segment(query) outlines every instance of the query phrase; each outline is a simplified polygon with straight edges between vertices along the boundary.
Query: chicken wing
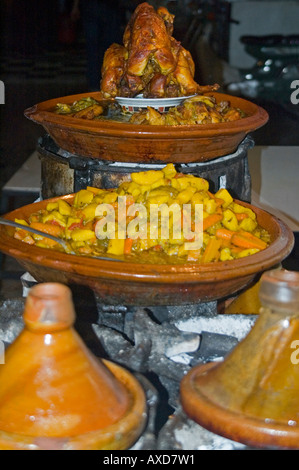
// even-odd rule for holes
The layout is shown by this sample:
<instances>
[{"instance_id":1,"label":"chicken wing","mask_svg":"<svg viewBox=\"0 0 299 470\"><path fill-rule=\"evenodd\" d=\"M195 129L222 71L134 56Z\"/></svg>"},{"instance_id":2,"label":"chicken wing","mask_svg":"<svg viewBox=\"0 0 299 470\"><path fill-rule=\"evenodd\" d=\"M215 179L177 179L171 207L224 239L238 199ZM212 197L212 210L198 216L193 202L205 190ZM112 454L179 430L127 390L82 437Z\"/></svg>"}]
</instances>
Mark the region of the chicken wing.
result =
<instances>
[{"instance_id":1,"label":"chicken wing","mask_svg":"<svg viewBox=\"0 0 299 470\"><path fill-rule=\"evenodd\" d=\"M125 67L125 63L127 56L127 51L125 47L118 44L114 43L107 49L105 53L102 67L102 71L101 90L105 98L113 97L117 96L120 83L124 73Z\"/></svg>"},{"instance_id":2,"label":"chicken wing","mask_svg":"<svg viewBox=\"0 0 299 470\"><path fill-rule=\"evenodd\" d=\"M162 18L165 24L167 32L169 36L172 36L173 32L173 25L175 16L168 11L165 7L161 6L157 8L157 14Z\"/></svg>"}]
</instances>

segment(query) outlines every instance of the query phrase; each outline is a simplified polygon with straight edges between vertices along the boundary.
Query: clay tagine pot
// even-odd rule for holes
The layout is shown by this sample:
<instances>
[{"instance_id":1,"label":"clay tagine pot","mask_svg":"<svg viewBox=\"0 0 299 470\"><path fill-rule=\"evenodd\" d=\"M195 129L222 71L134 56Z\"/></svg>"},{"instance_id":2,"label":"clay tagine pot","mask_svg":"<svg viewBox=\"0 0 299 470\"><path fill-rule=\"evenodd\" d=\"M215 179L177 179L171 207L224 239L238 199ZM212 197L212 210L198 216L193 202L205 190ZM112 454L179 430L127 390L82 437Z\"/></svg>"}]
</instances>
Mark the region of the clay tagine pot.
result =
<instances>
[{"instance_id":1,"label":"clay tagine pot","mask_svg":"<svg viewBox=\"0 0 299 470\"><path fill-rule=\"evenodd\" d=\"M268 113L262 108L254 103L239 97L216 92L206 93L207 96L214 96L218 103L229 101L231 106L241 109L247 116L236 121L220 123L171 126L163 125L132 124L111 119L103 120L92 120L76 118L68 115L58 114L54 112L57 103L71 104L75 102L89 97L101 102L103 98L100 92L89 92L84 94L70 95L49 100L37 104L24 111L25 117L42 126L60 148L76 155L107 161L146 163L162 162L181 163L204 162L234 152L247 135L266 124L269 118Z\"/></svg>"},{"instance_id":2,"label":"clay tagine pot","mask_svg":"<svg viewBox=\"0 0 299 470\"><path fill-rule=\"evenodd\" d=\"M279 269L275 269L262 274L259 293L261 304L260 313L251 331L222 362L194 366L181 382L181 400L183 408L189 417L205 428L215 433L256 448L289 449L299 449L299 273Z\"/></svg>"},{"instance_id":3,"label":"clay tagine pot","mask_svg":"<svg viewBox=\"0 0 299 470\"><path fill-rule=\"evenodd\" d=\"M75 319L75 315L70 289L66 286L56 283L37 284L31 289L26 300L23 318L25 326L21 333L5 352L5 363L0 366L0 450L41 449L72 450L127 449L138 439L144 428L146 417L146 403L144 391L137 380L128 371L110 362L96 358L85 345L72 326Z\"/></svg>"}]
</instances>

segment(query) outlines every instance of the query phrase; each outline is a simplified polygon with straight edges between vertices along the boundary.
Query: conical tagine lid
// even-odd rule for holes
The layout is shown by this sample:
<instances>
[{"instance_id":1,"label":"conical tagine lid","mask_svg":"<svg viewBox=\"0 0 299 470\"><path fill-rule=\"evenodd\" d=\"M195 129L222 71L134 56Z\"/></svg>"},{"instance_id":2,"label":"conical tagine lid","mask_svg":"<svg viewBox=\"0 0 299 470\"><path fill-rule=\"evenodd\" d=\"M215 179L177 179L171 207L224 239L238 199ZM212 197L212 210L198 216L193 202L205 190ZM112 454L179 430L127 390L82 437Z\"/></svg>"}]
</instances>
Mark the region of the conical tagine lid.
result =
<instances>
[{"instance_id":1,"label":"conical tagine lid","mask_svg":"<svg viewBox=\"0 0 299 470\"><path fill-rule=\"evenodd\" d=\"M256 447L299 449L299 273L282 270L272 270L264 274L261 279L260 290L261 310L254 326L245 339L221 362L195 366L183 379L181 385L181 399L183 408L190 417L207 429L231 439Z\"/></svg>"},{"instance_id":2,"label":"conical tagine lid","mask_svg":"<svg viewBox=\"0 0 299 470\"><path fill-rule=\"evenodd\" d=\"M100 360L92 355L72 326L76 318L69 288L57 283L36 284L31 290L25 303L24 318L25 327L21 333L5 352L5 364L0 366L0 448L77 448L125 448L141 433L145 418L145 400L143 391L136 379L123 369L107 361Z\"/></svg>"}]
</instances>

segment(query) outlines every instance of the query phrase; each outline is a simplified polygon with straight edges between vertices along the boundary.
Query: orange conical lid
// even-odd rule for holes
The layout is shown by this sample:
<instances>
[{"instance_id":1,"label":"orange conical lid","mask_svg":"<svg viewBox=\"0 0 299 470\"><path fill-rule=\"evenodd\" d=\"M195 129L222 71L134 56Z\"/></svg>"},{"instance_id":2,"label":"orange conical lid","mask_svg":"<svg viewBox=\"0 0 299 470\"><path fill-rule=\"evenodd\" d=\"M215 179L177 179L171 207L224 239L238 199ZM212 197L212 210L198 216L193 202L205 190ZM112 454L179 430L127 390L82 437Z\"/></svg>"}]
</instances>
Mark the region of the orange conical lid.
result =
<instances>
[{"instance_id":1,"label":"orange conical lid","mask_svg":"<svg viewBox=\"0 0 299 470\"><path fill-rule=\"evenodd\" d=\"M5 353L5 364L0 365L0 432L31 436L56 437L73 436L102 429L112 425L125 416L131 404L132 398L129 392L102 361L92 355L73 328L75 315L69 288L57 283L39 284L32 288L26 301L24 315L25 328Z\"/></svg>"},{"instance_id":2,"label":"orange conical lid","mask_svg":"<svg viewBox=\"0 0 299 470\"><path fill-rule=\"evenodd\" d=\"M272 270L262 276L260 289L261 311L252 330L222 362L197 366L183 380L181 386L181 398L185 411L200 424L217 433L241 442L257 446L270 446L288 448L299 448L299 273L282 270Z\"/></svg>"}]
</instances>

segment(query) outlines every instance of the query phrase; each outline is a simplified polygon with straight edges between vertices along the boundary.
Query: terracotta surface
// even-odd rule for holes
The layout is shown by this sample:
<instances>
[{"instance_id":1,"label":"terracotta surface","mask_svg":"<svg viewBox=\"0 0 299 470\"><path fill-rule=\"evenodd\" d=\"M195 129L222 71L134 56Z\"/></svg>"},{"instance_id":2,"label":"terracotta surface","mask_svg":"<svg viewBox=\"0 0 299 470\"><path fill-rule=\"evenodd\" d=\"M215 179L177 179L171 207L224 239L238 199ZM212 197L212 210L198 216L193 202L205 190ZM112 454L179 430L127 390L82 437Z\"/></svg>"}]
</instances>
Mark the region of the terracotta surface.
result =
<instances>
[{"instance_id":1,"label":"terracotta surface","mask_svg":"<svg viewBox=\"0 0 299 470\"><path fill-rule=\"evenodd\" d=\"M34 286L27 297L23 316L25 327L21 333L5 352L5 364L0 367L0 449L19 449L23 448L42 449L125 449L139 437L145 424L146 413L145 396L142 388L134 377L125 370L108 362L104 362L92 355L72 326L75 318L71 296L71 292L67 286L55 283L47 283Z\"/></svg>"},{"instance_id":2,"label":"terracotta surface","mask_svg":"<svg viewBox=\"0 0 299 470\"><path fill-rule=\"evenodd\" d=\"M100 260L67 254L28 245L11 237L11 227L0 226L0 251L14 257L39 282L55 281L67 284L76 284L88 286L96 293L101 301L106 304L143 305L149 306L160 305L179 305L210 301L222 298L233 294L244 288L257 279L262 272L271 268L288 256L293 247L294 241L293 233L284 223L268 213L243 202L237 201L246 207L251 207L257 215L257 220L260 225L270 232L272 240L271 245L263 251L245 258L224 262L200 264L171 265L145 264L113 260ZM45 207L49 201L58 201L59 197L24 206L4 216L10 219L19 218L26 218L32 213ZM60 198L71 202L74 195L67 195Z\"/></svg>"},{"instance_id":3,"label":"terracotta surface","mask_svg":"<svg viewBox=\"0 0 299 470\"><path fill-rule=\"evenodd\" d=\"M96 99L101 99L100 93L95 92L77 95L73 95L54 99L38 104L24 111L26 117L43 126L60 148L81 156L111 161L128 162L143 162L147 163L156 162L186 163L206 161L221 156L233 153L246 135L264 125L268 120L268 114L264 109L246 100L236 97L219 93L206 93L216 97L217 101L229 100L232 106L241 108L249 116L243 119L229 123L224 123L205 125L181 126L159 126L137 125L112 121L91 121L55 114L53 110L58 102L70 104L84 97L90 96Z\"/></svg>"},{"instance_id":4,"label":"terracotta surface","mask_svg":"<svg viewBox=\"0 0 299 470\"><path fill-rule=\"evenodd\" d=\"M272 275L274 271L269 271L261 277L260 295L262 308L254 326L245 339L221 362L195 366L184 378L181 383L181 400L183 408L189 416L202 426L218 434L254 447L292 449L299 449L299 425L298 421L299 405L298 397L299 391L299 370L296 349L293 342L299 339L299 319L298 298L299 274L277 269L274 275L276 283L280 276L291 276L294 287L293 294L297 299L293 309L289 309L289 301L281 308L287 297L285 280L281 284L278 300L275 305L275 294L269 295L270 303L264 301L261 291L265 291L265 278Z\"/></svg>"}]
</instances>

